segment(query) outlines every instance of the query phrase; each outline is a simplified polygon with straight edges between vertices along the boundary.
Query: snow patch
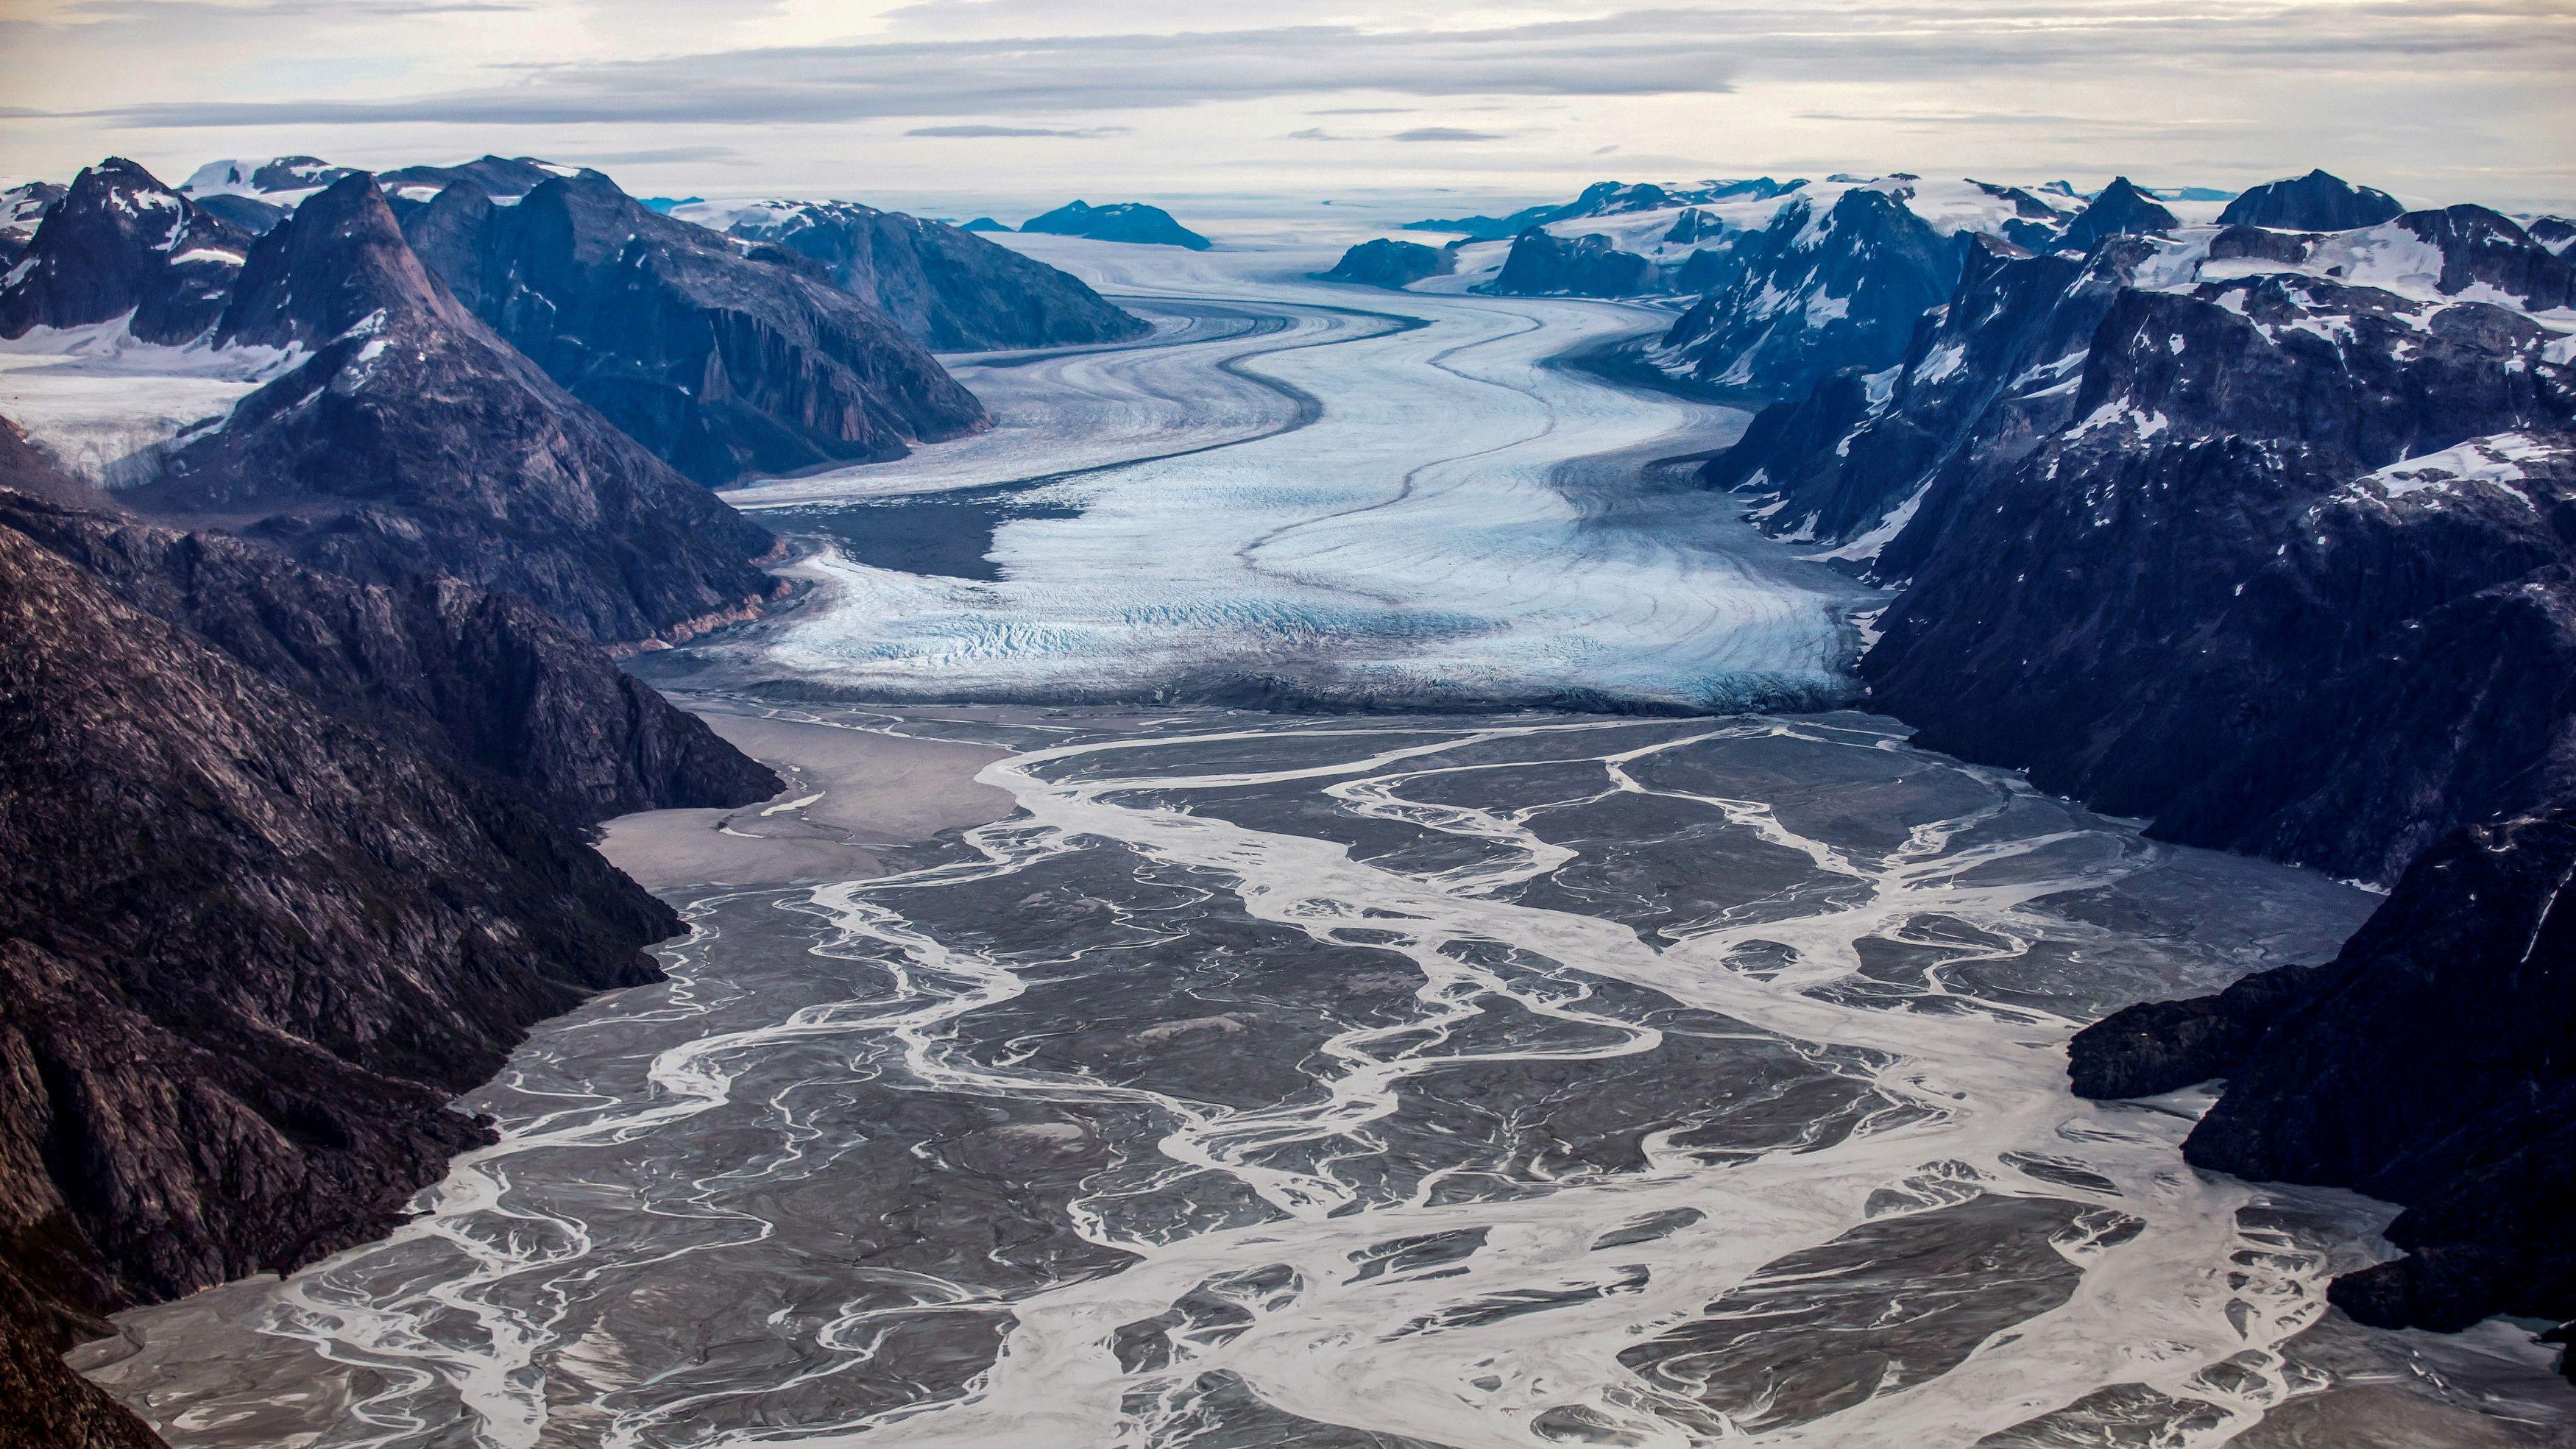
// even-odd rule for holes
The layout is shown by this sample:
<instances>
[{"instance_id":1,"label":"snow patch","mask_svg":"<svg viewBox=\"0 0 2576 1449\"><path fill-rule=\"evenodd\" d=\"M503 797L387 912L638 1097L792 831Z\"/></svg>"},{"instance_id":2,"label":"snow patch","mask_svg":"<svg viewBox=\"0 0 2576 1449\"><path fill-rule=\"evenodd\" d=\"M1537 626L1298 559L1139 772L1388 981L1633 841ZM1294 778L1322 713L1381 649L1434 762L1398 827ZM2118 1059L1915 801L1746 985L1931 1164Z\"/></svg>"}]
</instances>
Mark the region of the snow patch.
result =
<instances>
[{"instance_id":1,"label":"snow patch","mask_svg":"<svg viewBox=\"0 0 2576 1449\"><path fill-rule=\"evenodd\" d=\"M1964 343L1951 343L1935 349L1915 370L1912 380L1919 384L1937 383L1957 373L1964 362L1967 349Z\"/></svg>"},{"instance_id":2,"label":"snow patch","mask_svg":"<svg viewBox=\"0 0 2576 1449\"><path fill-rule=\"evenodd\" d=\"M1820 562L1841 561L1874 563L1886 545L1894 540L1913 519L1931 485L1931 479L1926 478L1915 486L1904 499L1872 528L1835 549L1803 556L1806 560Z\"/></svg>"},{"instance_id":3,"label":"snow patch","mask_svg":"<svg viewBox=\"0 0 2576 1449\"><path fill-rule=\"evenodd\" d=\"M2437 451L2409 458L2357 478L2342 491L2350 497L2392 499L2421 496L2423 502L2437 506L2442 497L2460 497L2481 486L2504 492L2530 508L2538 506L2524 490L2514 486L2530 477L2521 465L2547 459L2559 451L2522 433L2506 433L2468 440Z\"/></svg>"}]
</instances>

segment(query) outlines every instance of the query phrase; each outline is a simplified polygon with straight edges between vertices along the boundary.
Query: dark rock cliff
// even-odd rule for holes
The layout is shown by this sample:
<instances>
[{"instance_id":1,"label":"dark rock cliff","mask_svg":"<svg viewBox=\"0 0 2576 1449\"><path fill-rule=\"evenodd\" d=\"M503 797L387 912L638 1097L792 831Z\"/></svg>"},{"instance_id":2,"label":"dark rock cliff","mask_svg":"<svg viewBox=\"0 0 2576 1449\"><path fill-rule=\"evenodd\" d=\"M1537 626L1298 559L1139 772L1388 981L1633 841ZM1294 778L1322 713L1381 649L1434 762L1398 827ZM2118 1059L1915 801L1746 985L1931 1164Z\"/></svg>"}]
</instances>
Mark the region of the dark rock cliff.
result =
<instances>
[{"instance_id":1,"label":"dark rock cliff","mask_svg":"<svg viewBox=\"0 0 2576 1449\"><path fill-rule=\"evenodd\" d=\"M220 534L183 533L17 496L0 499L0 522L88 569L130 602L208 642L265 679L324 709L508 785L525 801L569 829L639 810L736 804L773 794L780 782L575 634L524 601L444 578L413 578L390 586L364 585L304 568L258 545Z\"/></svg>"},{"instance_id":2,"label":"dark rock cliff","mask_svg":"<svg viewBox=\"0 0 2576 1449\"><path fill-rule=\"evenodd\" d=\"M1411 283L1454 270L1455 251L1395 239L1379 238L1349 247L1333 268L1317 276L1322 280L1400 290Z\"/></svg>"},{"instance_id":3,"label":"dark rock cliff","mask_svg":"<svg viewBox=\"0 0 2576 1449\"><path fill-rule=\"evenodd\" d=\"M2351 184L2320 169L2298 178L2275 181L2253 187L2233 200L2219 216L2220 225L2247 225L2271 229L2305 231L2342 231L2372 226L2395 219L2405 208L2385 192Z\"/></svg>"},{"instance_id":4,"label":"dark rock cliff","mask_svg":"<svg viewBox=\"0 0 2576 1449\"><path fill-rule=\"evenodd\" d=\"M2406 1205L2387 1233L2409 1256L2337 1279L2330 1297L2364 1323L2455 1330L2494 1313L2576 1318L2576 1095L2576 891L2576 805L2461 831L2424 853L2333 963L2264 972L2213 998L2130 1007L2077 1035L2070 1050L2074 1090L2091 1097L2143 1096L2222 1076L2225 1091L2184 1143L2190 1162L2245 1177L2349 1187Z\"/></svg>"},{"instance_id":5,"label":"dark rock cliff","mask_svg":"<svg viewBox=\"0 0 2576 1449\"><path fill-rule=\"evenodd\" d=\"M313 572L235 538L175 533L51 500L94 498L0 422L0 774L0 1401L0 1445L124 1447L158 1442L59 1360L111 1308L178 1294L262 1267L290 1267L377 1232L481 1130L442 1103L491 1071L527 1025L597 989L651 979L641 947L678 927L668 911L607 867L576 832L611 813L673 805L745 803L776 791L778 781L533 608L446 580L372 589Z\"/></svg>"},{"instance_id":6,"label":"dark rock cliff","mask_svg":"<svg viewBox=\"0 0 2576 1449\"><path fill-rule=\"evenodd\" d=\"M597 990L652 979L642 946L677 930L677 919L564 829L436 760L308 704L210 645L119 599L105 581L12 528L0 526L0 808L0 1208L7 1269L45 1311L26 1331L55 1336L120 1303L165 1298L265 1268L294 1266L386 1229L408 1196L486 1133L443 1103L493 1071L527 1025Z\"/></svg>"},{"instance_id":7,"label":"dark rock cliff","mask_svg":"<svg viewBox=\"0 0 2576 1449\"><path fill-rule=\"evenodd\" d=\"M1926 746L2030 770L2034 782L2114 813L2147 816L2162 837L2259 853L2352 877L2385 880L2434 838L2462 824L2530 810L2576 781L2576 396L2565 366L2546 360L2555 336L2509 309L2471 302L2433 309L2322 279L2271 277L2180 292L2121 291L2103 316L2068 411L2079 421L2022 454L1942 478L1881 566L1912 574L1861 669L1881 706L1919 725Z\"/></svg>"},{"instance_id":8,"label":"dark rock cliff","mask_svg":"<svg viewBox=\"0 0 2576 1449\"><path fill-rule=\"evenodd\" d=\"M1166 210L1142 203L1116 203L1096 207L1079 200L1022 222L1020 232L1068 235L1112 242L1169 245L1205 251L1213 245L1207 238L1180 225Z\"/></svg>"},{"instance_id":9,"label":"dark rock cliff","mask_svg":"<svg viewBox=\"0 0 2576 1449\"><path fill-rule=\"evenodd\" d=\"M241 400L228 419L173 440L157 480L122 496L140 508L187 524L214 523L361 582L393 583L430 573L525 597L597 642L624 644L677 636L754 610L771 585L753 562L774 547L768 535L644 450L495 336L455 301L406 245L371 178L355 175L324 190L256 244L215 335L219 342L303 347L306 362Z\"/></svg>"},{"instance_id":10,"label":"dark rock cliff","mask_svg":"<svg viewBox=\"0 0 2576 1449\"><path fill-rule=\"evenodd\" d=\"M1150 332L1150 325L1116 307L1072 275L979 237L965 229L847 202L777 204L732 222L725 234L787 249L822 266L835 284L878 307L910 336L934 351L966 351L1082 345L1129 340Z\"/></svg>"},{"instance_id":11,"label":"dark rock cliff","mask_svg":"<svg viewBox=\"0 0 2576 1449\"><path fill-rule=\"evenodd\" d=\"M833 462L882 460L904 455L910 443L954 437L987 424L982 406L892 320L789 253L746 255L716 233L644 208L597 172L547 177L506 206L470 177L404 209L404 236L460 302L559 383L657 456L703 484L722 484L749 474L788 472Z\"/></svg>"},{"instance_id":12,"label":"dark rock cliff","mask_svg":"<svg viewBox=\"0 0 2576 1449\"><path fill-rule=\"evenodd\" d=\"M170 345L194 340L216 322L241 263L249 238L161 183L141 166L121 158L111 158L81 171L65 194L50 204L0 291L0 336L19 338L35 327L61 328L108 322L131 313L130 332L139 340Z\"/></svg>"}]
</instances>

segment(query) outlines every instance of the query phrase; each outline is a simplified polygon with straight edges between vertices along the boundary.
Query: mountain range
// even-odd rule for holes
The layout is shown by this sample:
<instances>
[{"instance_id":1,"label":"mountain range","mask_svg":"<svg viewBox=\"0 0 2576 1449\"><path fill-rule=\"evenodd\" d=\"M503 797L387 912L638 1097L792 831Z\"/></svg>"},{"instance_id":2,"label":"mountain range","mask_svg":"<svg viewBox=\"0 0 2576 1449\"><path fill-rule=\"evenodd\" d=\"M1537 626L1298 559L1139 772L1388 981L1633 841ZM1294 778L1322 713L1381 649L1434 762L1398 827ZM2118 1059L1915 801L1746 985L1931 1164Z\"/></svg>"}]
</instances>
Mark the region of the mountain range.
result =
<instances>
[{"instance_id":1,"label":"mountain range","mask_svg":"<svg viewBox=\"0 0 2576 1449\"><path fill-rule=\"evenodd\" d=\"M2245 193L2228 210L2263 220L2183 225L2152 198L2116 189L2037 248L1978 236L1948 297L1922 315L1893 362L1840 367L1763 411L1702 477L1742 499L1759 526L1897 589L1860 664L1874 706L1917 725L1921 745L2027 771L2033 783L2148 822L2158 837L2270 856L2394 888L2390 901L2334 965L2248 983L2215 1001L2126 1013L2078 1044L2077 1083L2095 1094L2159 1091L2224 1074L2231 1085L2192 1141L2193 1160L2254 1176L2362 1187L2413 1204L2400 1237L2419 1257L2338 1286L2337 1298L2376 1322L2452 1326L2497 1310L2576 1314L2555 1204L2576 1193L2576 1156L2535 1140L2565 1066L2514 1055L2517 1032L2576 1041L2564 932L2548 923L2576 781L2576 366L2576 270L2513 220L2475 205L2391 213L2385 195L2317 174ZM2469 861L2502 873L2531 930L2460 931L2460 909L2507 910L2506 886L2464 886ZM2408 1003L2454 1001L2440 1020Z\"/></svg>"}]
</instances>

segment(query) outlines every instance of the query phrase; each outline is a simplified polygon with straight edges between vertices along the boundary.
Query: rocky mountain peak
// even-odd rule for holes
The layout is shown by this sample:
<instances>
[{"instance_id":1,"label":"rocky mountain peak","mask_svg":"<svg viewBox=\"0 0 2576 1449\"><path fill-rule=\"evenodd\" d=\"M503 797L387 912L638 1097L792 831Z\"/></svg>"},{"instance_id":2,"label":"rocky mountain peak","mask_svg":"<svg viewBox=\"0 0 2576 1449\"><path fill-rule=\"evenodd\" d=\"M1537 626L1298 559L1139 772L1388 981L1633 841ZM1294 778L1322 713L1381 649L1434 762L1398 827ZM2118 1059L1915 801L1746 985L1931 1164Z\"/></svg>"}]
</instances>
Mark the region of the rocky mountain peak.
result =
<instances>
[{"instance_id":1,"label":"rocky mountain peak","mask_svg":"<svg viewBox=\"0 0 2576 1449\"><path fill-rule=\"evenodd\" d=\"M129 160L112 157L82 171L61 197L46 208L25 252L0 285L0 336L17 337L36 327L71 327L111 321L131 313L131 333L142 341L175 344L198 337L214 320L243 257L248 239Z\"/></svg>"},{"instance_id":2,"label":"rocky mountain peak","mask_svg":"<svg viewBox=\"0 0 2576 1449\"><path fill-rule=\"evenodd\" d=\"M2166 233L2180 225L2172 212L2124 176L2117 178L2074 218L2055 242L2058 250L2088 251L2112 235Z\"/></svg>"},{"instance_id":3,"label":"rocky mountain peak","mask_svg":"<svg viewBox=\"0 0 2576 1449\"><path fill-rule=\"evenodd\" d=\"M2510 218L2483 206L2464 204L2441 209L2407 212L2391 225L2438 252L2436 290L2445 295L2471 298L2474 288L2487 288L2491 298L2537 312L2576 306L2576 265L2549 250Z\"/></svg>"},{"instance_id":4,"label":"rocky mountain peak","mask_svg":"<svg viewBox=\"0 0 2576 1449\"><path fill-rule=\"evenodd\" d=\"M343 336L381 311L389 319L427 313L453 323L463 315L407 244L372 175L352 171L307 200L297 212L254 244L217 333L218 345L248 344L283 347L299 343L311 349Z\"/></svg>"},{"instance_id":5,"label":"rocky mountain peak","mask_svg":"<svg viewBox=\"0 0 2576 1449\"><path fill-rule=\"evenodd\" d=\"M1658 357L1729 393L1751 397L1795 396L1825 374L1853 365L1876 371L1901 356L1919 318L1948 295L1958 277L1964 249L1956 237L1943 235L1908 205L1908 182L1853 185L1826 205L1814 196L1794 195L1777 209L1763 229L1737 238L1721 251L1700 253L1716 265L1689 269L1707 293L1668 330Z\"/></svg>"},{"instance_id":6,"label":"rocky mountain peak","mask_svg":"<svg viewBox=\"0 0 2576 1449\"><path fill-rule=\"evenodd\" d=\"M2279 230L2338 231L2372 226L2395 219L2406 209L2387 193L2350 183L2317 168L2301 177L2274 181L2250 188L2228 204L2218 219L2222 225L2247 225Z\"/></svg>"}]
</instances>

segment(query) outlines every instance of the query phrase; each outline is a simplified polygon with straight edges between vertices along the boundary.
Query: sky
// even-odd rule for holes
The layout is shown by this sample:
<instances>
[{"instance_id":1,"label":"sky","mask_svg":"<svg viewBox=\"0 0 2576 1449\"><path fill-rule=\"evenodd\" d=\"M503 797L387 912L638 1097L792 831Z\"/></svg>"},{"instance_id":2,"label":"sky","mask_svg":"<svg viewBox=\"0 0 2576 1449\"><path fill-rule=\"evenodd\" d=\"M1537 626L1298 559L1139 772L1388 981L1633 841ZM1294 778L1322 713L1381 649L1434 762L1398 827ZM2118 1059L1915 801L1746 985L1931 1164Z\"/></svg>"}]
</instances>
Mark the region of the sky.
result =
<instances>
[{"instance_id":1,"label":"sky","mask_svg":"<svg viewBox=\"0 0 2576 1449\"><path fill-rule=\"evenodd\" d=\"M499 152L598 166L640 195L843 197L928 210L992 210L1011 220L1067 199L1557 198L1591 181L1904 171L2004 181L2235 187L2320 166L2420 202L2479 201L2520 211L2576 208L2576 0L1715 0L1630 6L1614 0L1369 0L840 0L0 0L0 176L61 178L108 153L133 157L174 183L206 159L304 153L371 169Z\"/></svg>"}]
</instances>

